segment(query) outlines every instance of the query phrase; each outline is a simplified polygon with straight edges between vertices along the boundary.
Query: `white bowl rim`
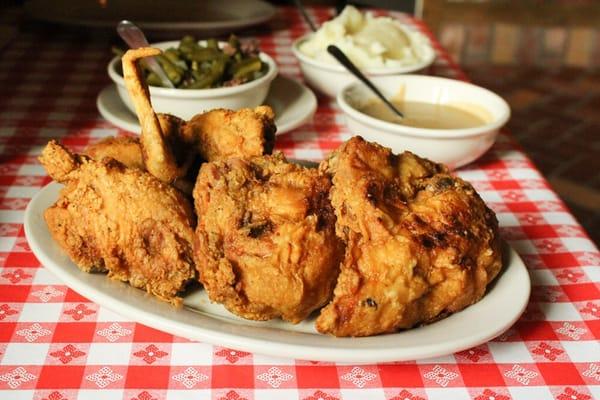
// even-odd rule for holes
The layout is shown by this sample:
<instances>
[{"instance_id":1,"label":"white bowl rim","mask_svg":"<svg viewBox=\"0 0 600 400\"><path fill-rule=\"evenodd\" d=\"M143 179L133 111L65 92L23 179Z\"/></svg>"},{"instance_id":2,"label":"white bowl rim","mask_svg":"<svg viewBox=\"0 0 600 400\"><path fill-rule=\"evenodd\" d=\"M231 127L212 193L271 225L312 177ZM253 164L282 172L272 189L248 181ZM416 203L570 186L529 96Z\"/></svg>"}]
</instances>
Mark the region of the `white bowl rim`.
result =
<instances>
[{"instance_id":1,"label":"white bowl rim","mask_svg":"<svg viewBox=\"0 0 600 400\"><path fill-rule=\"evenodd\" d=\"M381 129L390 133L418 137L426 137L440 139L449 139L485 135L501 128L508 120L511 114L510 107L504 99L492 91L465 81L441 77L424 75L415 75L405 74L392 77L375 77L374 80L381 79L388 79L392 78L406 80L429 80L452 84L469 86L494 99L500 104L499 116L491 122L477 127L460 129L432 129L411 127L384 121L368 115L359 111L351 105L345 99L345 94L350 90L363 85L361 82L354 82L347 85L341 90L336 97L337 103L345 113L365 124Z\"/></svg>"},{"instance_id":2,"label":"white bowl rim","mask_svg":"<svg viewBox=\"0 0 600 400\"><path fill-rule=\"evenodd\" d=\"M259 78L236 86L215 88L197 89L176 89L152 86L148 85L151 95L157 95L162 97L185 98L202 98L225 97L231 95L238 94L255 88L267 82L271 82L278 74L278 68L273 58L266 53L261 51L258 56L267 64L269 68L266 74ZM122 57L116 56L108 64L107 69L109 77L118 85L125 86L124 78L116 72L115 67ZM164 41L150 44L150 47L154 47L162 49L177 45L180 41ZM198 42L206 42L202 40Z\"/></svg>"},{"instance_id":3,"label":"white bowl rim","mask_svg":"<svg viewBox=\"0 0 600 400\"><path fill-rule=\"evenodd\" d=\"M425 68L429 66L435 61L436 53L429 38L417 31L417 33L422 34L427 40L428 48L427 57L419 63L404 66L390 67L367 68L361 69L364 73L371 75L383 75L398 74L417 71ZM343 66L335 64L331 64L316 60L308 56L300 51L299 46L301 43L309 39L315 33L311 32L296 39L292 44L292 52L300 61L318 68L338 72L344 72L350 74Z\"/></svg>"}]
</instances>

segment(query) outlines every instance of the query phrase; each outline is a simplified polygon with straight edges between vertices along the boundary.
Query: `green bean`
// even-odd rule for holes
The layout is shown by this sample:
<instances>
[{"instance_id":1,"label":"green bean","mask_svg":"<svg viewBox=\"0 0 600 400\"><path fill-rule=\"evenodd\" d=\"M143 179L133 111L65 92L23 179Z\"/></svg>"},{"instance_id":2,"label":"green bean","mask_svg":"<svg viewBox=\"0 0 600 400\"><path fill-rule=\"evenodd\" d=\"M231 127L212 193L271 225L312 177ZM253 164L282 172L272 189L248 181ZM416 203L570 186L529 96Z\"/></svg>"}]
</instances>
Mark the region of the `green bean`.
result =
<instances>
[{"instance_id":1,"label":"green bean","mask_svg":"<svg viewBox=\"0 0 600 400\"><path fill-rule=\"evenodd\" d=\"M190 53L199 48L199 46L195 39L191 36L184 36L180 42L178 49L184 55L186 55Z\"/></svg>"},{"instance_id":2,"label":"green bean","mask_svg":"<svg viewBox=\"0 0 600 400\"><path fill-rule=\"evenodd\" d=\"M215 59L219 57L220 51L216 49L208 48L199 48L187 55L188 59L192 61L197 61L201 62Z\"/></svg>"},{"instance_id":3,"label":"green bean","mask_svg":"<svg viewBox=\"0 0 600 400\"><path fill-rule=\"evenodd\" d=\"M240 61L232 66L232 74L234 78L240 78L244 77L248 78L255 72L260 71L262 64L261 60L257 57L253 57Z\"/></svg>"},{"instance_id":4,"label":"green bean","mask_svg":"<svg viewBox=\"0 0 600 400\"><path fill-rule=\"evenodd\" d=\"M195 38L193 36L189 35L184 35L180 41L180 44L191 44L195 45L197 42Z\"/></svg>"},{"instance_id":5,"label":"green bean","mask_svg":"<svg viewBox=\"0 0 600 400\"><path fill-rule=\"evenodd\" d=\"M171 63L165 55L166 54L162 53L154 57L156 58L156 59L164 69L176 69L175 65Z\"/></svg>"},{"instance_id":6,"label":"green bean","mask_svg":"<svg viewBox=\"0 0 600 400\"><path fill-rule=\"evenodd\" d=\"M163 86L162 83L161 79L158 76L158 75L152 72L151 72L147 75L146 80L147 84L151 86L159 86L159 87Z\"/></svg>"},{"instance_id":7,"label":"green bean","mask_svg":"<svg viewBox=\"0 0 600 400\"><path fill-rule=\"evenodd\" d=\"M184 59L187 59L189 54L190 54L198 48L196 46L188 45L181 44L178 48L178 50Z\"/></svg>"},{"instance_id":8,"label":"green bean","mask_svg":"<svg viewBox=\"0 0 600 400\"><path fill-rule=\"evenodd\" d=\"M212 81L213 80L199 80L201 81L196 81L183 88L185 89L205 89L210 88Z\"/></svg>"},{"instance_id":9,"label":"green bean","mask_svg":"<svg viewBox=\"0 0 600 400\"><path fill-rule=\"evenodd\" d=\"M206 47L209 48L215 49L219 49L218 45L218 41L215 39L211 39L213 38L206 40Z\"/></svg>"},{"instance_id":10,"label":"green bean","mask_svg":"<svg viewBox=\"0 0 600 400\"><path fill-rule=\"evenodd\" d=\"M210 71L212 67L212 65L211 61L205 61L199 64L199 70L206 72L206 71Z\"/></svg>"},{"instance_id":11,"label":"green bean","mask_svg":"<svg viewBox=\"0 0 600 400\"><path fill-rule=\"evenodd\" d=\"M208 73L204 74L193 70L192 74L195 78L195 82L191 83L187 88L192 89L199 89L208 88L212 85L215 80L215 78L212 74Z\"/></svg>"},{"instance_id":12,"label":"green bean","mask_svg":"<svg viewBox=\"0 0 600 400\"><path fill-rule=\"evenodd\" d=\"M181 80L184 71L176 66L176 65L170 62L163 54L156 56L157 59L162 68L169 79L175 86L178 85Z\"/></svg>"},{"instance_id":13,"label":"green bean","mask_svg":"<svg viewBox=\"0 0 600 400\"><path fill-rule=\"evenodd\" d=\"M188 69L187 63L181 58L179 53L176 49L172 48L166 50L163 54L170 62L184 71Z\"/></svg>"},{"instance_id":14,"label":"green bean","mask_svg":"<svg viewBox=\"0 0 600 400\"><path fill-rule=\"evenodd\" d=\"M221 81L223 74L225 70L225 63L221 60L216 60L212 61L210 68L206 71L192 71L192 75L196 81L188 87L192 88L204 88L212 86L216 82Z\"/></svg>"},{"instance_id":15,"label":"green bean","mask_svg":"<svg viewBox=\"0 0 600 400\"><path fill-rule=\"evenodd\" d=\"M239 50L240 46L240 44L239 40L236 35L231 34L228 40L228 44L233 48L237 50Z\"/></svg>"},{"instance_id":16,"label":"green bean","mask_svg":"<svg viewBox=\"0 0 600 400\"><path fill-rule=\"evenodd\" d=\"M211 69L214 74L219 76L220 77L224 74L225 70L225 61L221 59L215 59L212 63Z\"/></svg>"}]
</instances>

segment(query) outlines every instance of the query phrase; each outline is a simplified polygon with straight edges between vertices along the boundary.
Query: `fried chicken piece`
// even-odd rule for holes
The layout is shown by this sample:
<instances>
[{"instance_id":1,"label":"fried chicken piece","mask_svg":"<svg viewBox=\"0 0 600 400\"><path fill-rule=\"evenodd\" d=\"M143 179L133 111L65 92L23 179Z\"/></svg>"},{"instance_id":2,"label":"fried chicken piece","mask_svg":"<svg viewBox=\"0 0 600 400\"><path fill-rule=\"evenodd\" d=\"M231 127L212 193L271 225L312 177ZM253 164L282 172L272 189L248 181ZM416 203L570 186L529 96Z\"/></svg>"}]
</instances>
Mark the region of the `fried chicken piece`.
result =
<instances>
[{"instance_id":1,"label":"fried chicken piece","mask_svg":"<svg viewBox=\"0 0 600 400\"><path fill-rule=\"evenodd\" d=\"M321 171L332 175L333 185L330 196L337 217L336 230L346 243L346 252L332 300L322 311L316 322L317 331L338 336L366 336L395 331L431 321L460 310L477 301L484 295L487 285L497 274L501 267L500 246L497 221L494 214L484 203L469 183L450 175L445 167L420 158L409 152L394 156L389 149L354 136L320 165Z\"/></svg>"},{"instance_id":2,"label":"fried chicken piece","mask_svg":"<svg viewBox=\"0 0 600 400\"><path fill-rule=\"evenodd\" d=\"M142 78L142 73L136 61L145 57L158 55L162 51L152 48L139 48L132 50L128 50L122 57L123 74L126 88L135 108L141 128L141 133L140 137L142 154L145 167L150 173L163 182L171 183L177 179L184 176L192 163L195 155L194 151L185 151L187 147L183 136L179 134L184 121L174 116L166 115L157 116L152 108L148 86Z\"/></svg>"},{"instance_id":3,"label":"fried chicken piece","mask_svg":"<svg viewBox=\"0 0 600 400\"><path fill-rule=\"evenodd\" d=\"M135 168L146 172L146 167L143 160L141 144L139 138L123 137L108 137L96 143L90 145L84 149L83 154L88 156L97 161L103 161L105 158L117 160L127 168ZM191 197L193 186L200 166L194 168L190 168L187 172L185 176L177 178L170 184L178 189L185 194Z\"/></svg>"},{"instance_id":4,"label":"fried chicken piece","mask_svg":"<svg viewBox=\"0 0 600 400\"><path fill-rule=\"evenodd\" d=\"M140 48L133 50L128 50L122 58L123 71L125 84L134 105L141 127L141 149L145 168L153 175L164 182L170 183L186 175L197 154L205 161L221 160L231 157L250 157L271 153L274 145L275 135L274 113L270 107L262 106L252 109L242 109L237 111L221 109L213 110L197 115L188 122L169 114L156 114L152 108L149 91L137 62L141 58L160 54L161 50L152 48Z\"/></svg>"},{"instance_id":5,"label":"fried chicken piece","mask_svg":"<svg viewBox=\"0 0 600 400\"><path fill-rule=\"evenodd\" d=\"M87 272L107 272L111 278L129 282L132 286L140 288L164 300L177 304L181 300L176 296L195 275L192 246L195 222L191 204L180 192L143 171L128 168L111 157L97 162L88 157L73 154L54 141L50 141L43 151L40 160L47 172L55 181L65 184L56 203L45 211L44 216L52 236L80 269Z\"/></svg>"},{"instance_id":6,"label":"fried chicken piece","mask_svg":"<svg viewBox=\"0 0 600 400\"><path fill-rule=\"evenodd\" d=\"M136 168L142 170L146 170L143 160L140 142L138 138L128 137L107 137L98 142L88 146L82 153L97 161L101 161L105 158L113 158L129 168Z\"/></svg>"},{"instance_id":7,"label":"fried chicken piece","mask_svg":"<svg viewBox=\"0 0 600 400\"><path fill-rule=\"evenodd\" d=\"M211 300L222 304L231 312L247 319L264 320L280 317L289 322L298 323L313 311L328 302L331 297L343 255L343 245L335 234L335 218L328 197L331 181L316 170L288 163L281 154L248 159L232 158L227 160L203 164L194 191L195 206L199 222L196 232L195 257L200 278Z\"/></svg>"},{"instance_id":8,"label":"fried chicken piece","mask_svg":"<svg viewBox=\"0 0 600 400\"><path fill-rule=\"evenodd\" d=\"M201 157L208 161L218 161L233 157L247 157L271 154L274 146L276 128L274 122L274 112L269 106L260 106L253 109L241 109L237 111L222 109L216 109L194 116L183 128L183 135L190 141L194 142Z\"/></svg>"}]
</instances>

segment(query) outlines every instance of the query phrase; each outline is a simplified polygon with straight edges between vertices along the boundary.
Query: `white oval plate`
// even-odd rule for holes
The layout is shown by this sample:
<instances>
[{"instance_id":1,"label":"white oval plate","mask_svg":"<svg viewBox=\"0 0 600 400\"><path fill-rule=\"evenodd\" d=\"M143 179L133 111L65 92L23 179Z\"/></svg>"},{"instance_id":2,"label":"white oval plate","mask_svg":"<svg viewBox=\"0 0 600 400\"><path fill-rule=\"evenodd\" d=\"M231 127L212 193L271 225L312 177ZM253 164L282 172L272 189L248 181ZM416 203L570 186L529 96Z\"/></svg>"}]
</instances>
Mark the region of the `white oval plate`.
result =
<instances>
[{"instance_id":1,"label":"white oval plate","mask_svg":"<svg viewBox=\"0 0 600 400\"><path fill-rule=\"evenodd\" d=\"M275 123L277 127L277 134L285 133L298 127L312 119L317 107L317 100L314 94L309 88L294 80L279 74L273 81L264 103L272 107L275 113ZM97 107L101 115L107 120L122 129L140 134L140 127L137 117L124 105L119 96L115 85L111 84L103 89L97 97Z\"/></svg>"},{"instance_id":2,"label":"white oval plate","mask_svg":"<svg viewBox=\"0 0 600 400\"><path fill-rule=\"evenodd\" d=\"M36 194L28 205L25 215L25 233L32 251L42 264L72 289L93 301L137 322L180 336L221 346L274 356L320 361L367 363L410 360L439 356L463 350L483 343L497 336L514 324L526 306L530 291L530 282L527 270L515 251L506 245L504 255L505 267L484 298L477 303L440 321L421 327L396 333L364 338L337 338L317 333L313 326L314 318L295 325L278 320L263 322L243 320L229 313L220 305L211 304L204 291L199 289L185 297L183 307L178 309L124 283L111 280L102 274L89 274L80 271L52 239L43 217L44 210L56 201L62 184L50 183Z\"/></svg>"}]
</instances>

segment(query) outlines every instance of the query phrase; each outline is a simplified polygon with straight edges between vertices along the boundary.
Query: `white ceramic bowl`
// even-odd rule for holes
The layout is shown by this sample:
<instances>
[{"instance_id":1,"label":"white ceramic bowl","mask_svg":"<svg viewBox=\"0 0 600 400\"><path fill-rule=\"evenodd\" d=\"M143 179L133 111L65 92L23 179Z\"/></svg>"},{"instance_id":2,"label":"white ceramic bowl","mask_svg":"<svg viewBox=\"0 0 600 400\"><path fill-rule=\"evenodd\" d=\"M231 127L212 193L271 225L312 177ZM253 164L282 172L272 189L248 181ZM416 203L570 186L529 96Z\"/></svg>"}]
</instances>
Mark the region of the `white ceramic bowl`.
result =
<instances>
[{"instance_id":1,"label":"white ceramic bowl","mask_svg":"<svg viewBox=\"0 0 600 400\"><path fill-rule=\"evenodd\" d=\"M272 81L277 76L278 70L276 63L270 56L262 52L258 55L268 66L268 70L265 75L255 80L237 86L205 89L175 89L150 86L149 88L153 107L156 112L172 114L188 121L195 115L204 111L217 108L237 109L244 108L251 108L261 105L267 96ZM135 109L128 95L122 75L118 73L115 67L120 63L120 57L114 57L108 65L108 74L116 85L120 97L126 106L135 114ZM151 44L151 46L163 50L178 46L179 41L169 41Z\"/></svg>"},{"instance_id":2,"label":"white ceramic bowl","mask_svg":"<svg viewBox=\"0 0 600 400\"><path fill-rule=\"evenodd\" d=\"M363 136L366 140L373 141L390 148L396 153L408 150L418 155L447 165L451 168L457 168L478 158L492 146L500 129L510 117L510 109L507 103L499 96L488 90L466 82L444 78L420 75L400 75L373 78L373 82L387 97L407 101L454 105L467 109L490 122L477 127L464 129L426 129L405 126L380 120L358 111L366 103L373 101L375 97L366 86L359 82L348 85L337 95L337 102L345 114L348 127L353 134Z\"/></svg>"},{"instance_id":3,"label":"white ceramic bowl","mask_svg":"<svg viewBox=\"0 0 600 400\"><path fill-rule=\"evenodd\" d=\"M337 64L331 64L321 61L316 60L301 52L299 48L302 43L310 38L311 33L297 39L292 46L293 53L298 60L305 80L309 85L320 92L325 94L330 97L335 98L339 91L349 84L358 81L355 77L342 66ZM371 68L362 70L368 77L385 76L412 73L420 71L431 65L435 59L435 52L429 44L427 47L422 48L423 58L421 62L413 65L387 68Z\"/></svg>"}]
</instances>

